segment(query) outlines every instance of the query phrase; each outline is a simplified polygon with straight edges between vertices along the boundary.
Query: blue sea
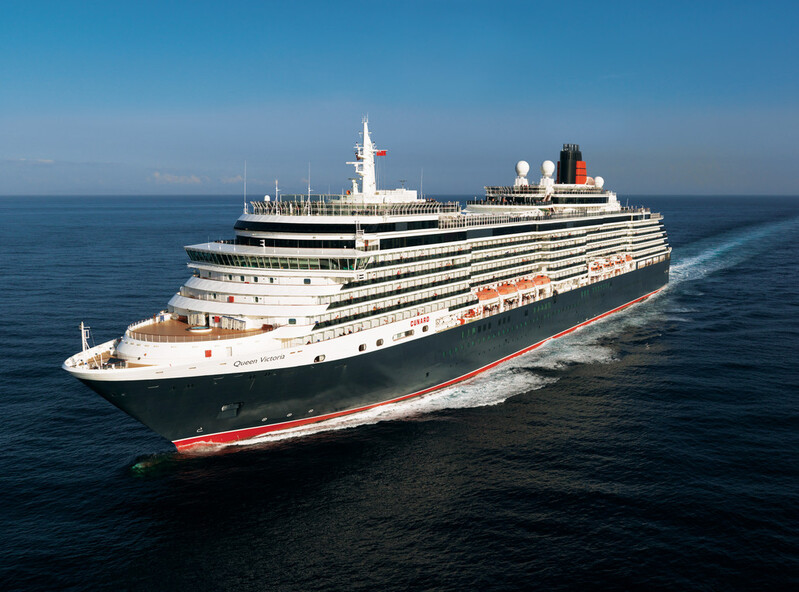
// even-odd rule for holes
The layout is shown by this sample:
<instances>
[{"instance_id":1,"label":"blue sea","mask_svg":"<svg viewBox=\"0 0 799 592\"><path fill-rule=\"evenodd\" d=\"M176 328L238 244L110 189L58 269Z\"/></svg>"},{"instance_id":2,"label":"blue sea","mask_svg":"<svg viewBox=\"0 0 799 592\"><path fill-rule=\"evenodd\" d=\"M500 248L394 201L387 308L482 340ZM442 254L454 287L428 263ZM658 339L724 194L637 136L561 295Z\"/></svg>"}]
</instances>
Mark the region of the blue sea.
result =
<instances>
[{"instance_id":1,"label":"blue sea","mask_svg":"<svg viewBox=\"0 0 799 592\"><path fill-rule=\"evenodd\" d=\"M663 213L673 250L671 284L655 297L563 337L459 386L359 417L201 455L176 454L171 445L100 398L59 368L63 360L80 349L79 322L87 322L97 343L120 335L128 324L160 311L189 274L182 246L232 236L242 199L233 197L0 197L0 270L4 318L0 326L0 449L0 587L4 590L447 590L771 590L799 584L799 198L758 196L735 197L631 196L629 201Z\"/></svg>"}]
</instances>

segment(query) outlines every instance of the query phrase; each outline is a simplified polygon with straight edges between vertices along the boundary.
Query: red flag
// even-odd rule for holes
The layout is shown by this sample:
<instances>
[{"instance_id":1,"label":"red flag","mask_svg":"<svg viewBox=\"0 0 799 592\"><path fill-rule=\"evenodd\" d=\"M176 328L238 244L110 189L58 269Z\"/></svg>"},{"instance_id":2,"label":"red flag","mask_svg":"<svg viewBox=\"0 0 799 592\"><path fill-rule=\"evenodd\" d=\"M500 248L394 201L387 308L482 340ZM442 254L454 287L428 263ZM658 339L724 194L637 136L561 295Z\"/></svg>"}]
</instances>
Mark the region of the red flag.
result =
<instances>
[{"instance_id":1,"label":"red flag","mask_svg":"<svg viewBox=\"0 0 799 592\"><path fill-rule=\"evenodd\" d=\"M378 156L385 156L386 154L386 150L379 150L374 153Z\"/></svg>"}]
</instances>

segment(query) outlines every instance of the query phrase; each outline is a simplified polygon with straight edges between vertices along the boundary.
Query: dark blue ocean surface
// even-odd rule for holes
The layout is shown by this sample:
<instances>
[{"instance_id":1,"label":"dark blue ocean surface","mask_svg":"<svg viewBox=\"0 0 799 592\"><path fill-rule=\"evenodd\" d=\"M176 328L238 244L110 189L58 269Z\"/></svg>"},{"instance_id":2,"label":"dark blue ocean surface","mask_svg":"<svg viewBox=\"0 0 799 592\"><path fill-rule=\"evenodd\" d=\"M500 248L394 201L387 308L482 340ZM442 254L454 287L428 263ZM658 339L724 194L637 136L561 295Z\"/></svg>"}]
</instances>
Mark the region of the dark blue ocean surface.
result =
<instances>
[{"instance_id":1,"label":"dark blue ocean surface","mask_svg":"<svg viewBox=\"0 0 799 592\"><path fill-rule=\"evenodd\" d=\"M229 236L242 204L238 198L0 198L0 269L4 318L0 326L1 435L0 588L7 590L498 590L547 589L760 590L799 583L799 199L770 197L631 197L663 213L674 251L670 287L651 299L559 339L456 388L292 438L275 438L202 456L176 455L170 444L108 404L60 369L61 362L80 348L78 324L85 320L98 343L120 335L128 324L159 311L188 275L183 245Z\"/></svg>"}]
</instances>

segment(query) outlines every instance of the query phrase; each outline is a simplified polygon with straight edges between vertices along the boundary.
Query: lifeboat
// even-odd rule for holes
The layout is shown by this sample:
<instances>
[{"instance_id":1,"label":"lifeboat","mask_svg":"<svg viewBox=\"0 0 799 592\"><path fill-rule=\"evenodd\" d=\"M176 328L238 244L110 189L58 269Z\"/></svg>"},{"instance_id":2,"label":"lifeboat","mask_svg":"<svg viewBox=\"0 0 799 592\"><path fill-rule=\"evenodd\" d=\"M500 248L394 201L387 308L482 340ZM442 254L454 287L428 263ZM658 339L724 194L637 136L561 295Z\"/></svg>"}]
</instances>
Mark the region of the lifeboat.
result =
<instances>
[{"instance_id":1,"label":"lifeboat","mask_svg":"<svg viewBox=\"0 0 799 592\"><path fill-rule=\"evenodd\" d=\"M526 293L531 291L535 289L535 283L531 280L522 280L518 282L517 281L516 286L517 290L521 293Z\"/></svg>"},{"instance_id":2,"label":"lifeboat","mask_svg":"<svg viewBox=\"0 0 799 592\"><path fill-rule=\"evenodd\" d=\"M486 288L484 289L478 290L476 294L478 299L482 303L490 303L499 299L499 293L495 290Z\"/></svg>"},{"instance_id":3,"label":"lifeboat","mask_svg":"<svg viewBox=\"0 0 799 592\"><path fill-rule=\"evenodd\" d=\"M517 289L515 285L509 284L503 284L498 286L497 290L501 296L506 297L512 296L517 293Z\"/></svg>"},{"instance_id":4,"label":"lifeboat","mask_svg":"<svg viewBox=\"0 0 799 592\"><path fill-rule=\"evenodd\" d=\"M540 275L534 277L533 281L536 286L542 286L546 285L550 283L550 279L549 278L545 276Z\"/></svg>"},{"instance_id":5,"label":"lifeboat","mask_svg":"<svg viewBox=\"0 0 799 592\"><path fill-rule=\"evenodd\" d=\"M629 254L627 254L625 258L627 262L632 261L632 256Z\"/></svg>"}]
</instances>

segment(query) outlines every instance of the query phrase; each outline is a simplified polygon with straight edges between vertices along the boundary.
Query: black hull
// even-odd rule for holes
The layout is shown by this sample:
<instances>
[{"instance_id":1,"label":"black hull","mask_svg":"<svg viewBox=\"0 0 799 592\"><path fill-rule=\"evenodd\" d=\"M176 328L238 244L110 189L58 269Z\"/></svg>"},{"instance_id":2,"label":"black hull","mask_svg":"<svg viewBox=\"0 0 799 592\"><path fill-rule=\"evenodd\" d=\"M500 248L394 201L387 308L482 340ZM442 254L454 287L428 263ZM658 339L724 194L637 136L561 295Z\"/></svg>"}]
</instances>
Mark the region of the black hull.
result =
<instances>
[{"instance_id":1,"label":"black hull","mask_svg":"<svg viewBox=\"0 0 799 592\"><path fill-rule=\"evenodd\" d=\"M158 380L108 382L84 380L86 384L110 402L181 448L203 443L234 441L267 432L322 420L410 396L415 396L468 377L556 335L638 300L660 289L668 282L669 264L667 260L496 315L420 339L341 360L267 371ZM233 408L220 411L226 405Z\"/></svg>"}]
</instances>

